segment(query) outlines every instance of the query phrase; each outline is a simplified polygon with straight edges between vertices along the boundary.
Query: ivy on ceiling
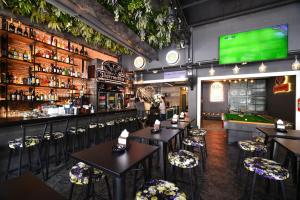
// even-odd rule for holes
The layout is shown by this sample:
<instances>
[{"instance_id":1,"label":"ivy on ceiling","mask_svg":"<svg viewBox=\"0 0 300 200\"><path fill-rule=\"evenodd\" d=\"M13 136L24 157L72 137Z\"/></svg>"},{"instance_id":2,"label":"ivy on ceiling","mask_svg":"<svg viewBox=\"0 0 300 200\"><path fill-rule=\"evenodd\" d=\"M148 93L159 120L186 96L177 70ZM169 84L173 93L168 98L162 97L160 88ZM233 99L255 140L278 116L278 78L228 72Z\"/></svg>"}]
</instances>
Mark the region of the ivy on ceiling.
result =
<instances>
[{"instance_id":1,"label":"ivy on ceiling","mask_svg":"<svg viewBox=\"0 0 300 200\"><path fill-rule=\"evenodd\" d=\"M56 31L65 31L70 33L76 37L80 37L84 38L87 43L93 45L106 49L114 53L119 54L132 54L132 52L126 48L118 44L107 37L96 31L77 18L69 15L48 3L44 0L0 0L0 7L12 10L13 13L19 16L30 17L31 22L36 23L43 24L47 24L48 28L52 29Z\"/></svg>"},{"instance_id":2,"label":"ivy on ceiling","mask_svg":"<svg viewBox=\"0 0 300 200\"><path fill-rule=\"evenodd\" d=\"M121 21L139 35L141 40L146 42L150 45L155 48L162 48L170 45L172 41L177 39L171 35L172 31L176 30L177 23L179 19L174 15L170 14L170 8L166 6L163 6L157 9L153 9L151 5L151 0L96 0L103 6L114 14L115 21Z\"/></svg>"}]
</instances>

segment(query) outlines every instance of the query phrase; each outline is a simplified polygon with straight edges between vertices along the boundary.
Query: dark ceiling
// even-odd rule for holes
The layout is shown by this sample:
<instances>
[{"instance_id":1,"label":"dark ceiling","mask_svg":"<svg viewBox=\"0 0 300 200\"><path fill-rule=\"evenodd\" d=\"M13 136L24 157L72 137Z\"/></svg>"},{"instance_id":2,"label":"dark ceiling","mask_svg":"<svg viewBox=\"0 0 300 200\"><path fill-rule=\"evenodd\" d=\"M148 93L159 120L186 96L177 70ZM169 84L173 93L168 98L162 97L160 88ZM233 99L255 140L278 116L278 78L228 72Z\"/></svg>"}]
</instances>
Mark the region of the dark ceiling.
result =
<instances>
[{"instance_id":1,"label":"dark ceiling","mask_svg":"<svg viewBox=\"0 0 300 200\"><path fill-rule=\"evenodd\" d=\"M218 21L237 16L251 13L280 6L299 1L300 0L177 0L180 5L185 17L187 22L190 26L194 26L201 25Z\"/></svg>"}]
</instances>

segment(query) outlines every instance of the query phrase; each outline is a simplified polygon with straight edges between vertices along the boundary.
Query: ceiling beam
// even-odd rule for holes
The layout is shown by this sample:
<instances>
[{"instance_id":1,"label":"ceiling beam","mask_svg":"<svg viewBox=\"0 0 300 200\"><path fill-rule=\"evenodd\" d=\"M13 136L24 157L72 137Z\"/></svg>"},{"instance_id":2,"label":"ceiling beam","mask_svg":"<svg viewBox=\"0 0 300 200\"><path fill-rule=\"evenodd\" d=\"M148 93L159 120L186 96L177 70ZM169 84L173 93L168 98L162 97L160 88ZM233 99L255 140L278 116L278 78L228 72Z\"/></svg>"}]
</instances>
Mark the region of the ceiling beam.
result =
<instances>
[{"instance_id":1,"label":"ceiling beam","mask_svg":"<svg viewBox=\"0 0 300 200\"><path fill-rule=\"evenodd\" d=\"M97 31L134 52L135 54L143 56L150 60L157 60L158 58L157 51L145 42L140 40L139 36L135 33L123 23L114 21L114 16L99 3L94 0L46 0L47 2L60 9L72 16L76 17Z\"/></svg>"},{"instance_id":2,"label":"ceiling beam","mask_svg":"<svg viewBox=\"0 0 300 200\"><path fill-rule=\"evenodd\" d=\"M196 5L204 3L210 0L195 0L194 2L187 4L181 6L182 9L185 9Z\"/></svg>"}]
</instances>

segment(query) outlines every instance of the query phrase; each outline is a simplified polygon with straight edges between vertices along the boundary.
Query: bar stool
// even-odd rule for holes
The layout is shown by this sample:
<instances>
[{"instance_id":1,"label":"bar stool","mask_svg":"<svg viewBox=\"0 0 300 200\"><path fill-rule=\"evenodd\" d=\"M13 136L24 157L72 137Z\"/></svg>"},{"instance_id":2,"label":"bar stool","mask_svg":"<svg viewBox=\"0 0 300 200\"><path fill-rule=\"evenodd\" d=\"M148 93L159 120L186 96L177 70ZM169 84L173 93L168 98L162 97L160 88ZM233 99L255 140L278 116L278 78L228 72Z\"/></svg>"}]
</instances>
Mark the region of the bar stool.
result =
<instances>
[{"instance_id":1,"label":"bar stool","mask_svg":"<svg viewBox=\"0 0 300 200\"><path fill-rule=\"evenodd\" d=\"M237 173L240 172L242 161L246 156L263 156L267 151L267 146L263 143L250 140L244 140L238 142L239 149L239 153L236 170Z\"/></svg>"},{"instance_id":2,"label":"bar stool","mask_svg":"<svg viewBox=\"0 0 300 200\"><path fill-rule=\"evenodd\" d=\"M206 157L205 152L205 143L202 137L190 136L185 138L184 139L182 142L186 147L191 147L193 151L194 149L195 148L199 148L199 152L201 156L202 164L202 168L204 172L205 168Z\"/></svg>"},{"instance_id":3,"label":"bar stool","mask_svg":"<svg viewBox=\"0 0 300 200\"><path fill-rule=\"evenodd\" d=\"M91 196L95 196L95 190L94 185L95 183L100 181L101 180L105 180L106 188L107 186L108 195L110 200L112 199L110 188L107 176L103 174L103 172L102 171L95 168L92 168L86 164L82 162L78 163L72 167L69 173L71 185L71 187L69 195L69 200L71 200L74 188L75 185L80 186L87 185L91 184L90 185L92 189L92 193L90 194L88 189L87 187L86 198L87 199ZM91 173L91 180L90 177L90 171Z\"/></svg>"},{"instance_id":4,"label":"bar stool","mask_svg":"<svg viewBox=\"0 0 300 200\"><path fill-rule=\"evenodd\" d=\"M280 187L282 196L283 199L286 200L286 195L284 186L284 182L288 177L289 179L289 174L288 170L284 168L278 163L274 161L259 157L253 157L249 158L244 159L244 167L249 171L248 176L251 171L252 173L253 171L253 177L251 186L250 199L251 200L253 199L254 195L255 184L257 175L258 175L269 180L273 180L280 183ZM247 193L248 185L248 177L247 178L245 190L245 194Z\"/></svg>"},{"instance_id":5,"label":"bar stool","mask_svg":"<svg viewBox=\"0 0 300 200\"><path fill-rule=\"evenodd\" d=\"M7 180L10 173L10 167L12 158L14 153L17 152L19 153L19 159L18 174L20 177L22 170L22 163L23 155L24 151L27 151L28 155L29 166L29 170L32 171L32 154L34 150L37 150L39 169L42 173L42 177L45 178L41 158L41 140L40 135L44 134L47 128L47 124L45 123L36 123L38 124L28 125L21 125L22 133L22 137L14 139L14 140L8 142L9 151L9 155L7 169L5 177L5 180ZM27 129L29 128L38 129L38 131L34 130L34 132L42 132L41 134L31 135L27 135Z\"/></svg>"},{"instance_id":6,"label":"bar stool","mask_svg":"<svg viewBox=\"0 0 300 200\"><path fill-rule=\"evenodd\" d=\"M107 121L105 125L106 127L106 138L110 138L111 141L114 137L115 125L115 120L109 120L111 121Z\"/></svg>"},{"instance_id":7,"label":"bar stool","mask_svg":"<svg viewBox=\"0 0 300 200\"><path fill-rule=\"evenodd\" d=\"M79 149L83 149L85 146L86 130L86 125L79 126L86 121L83 120L84 119L79 119L83 121L81 123L80 125L78 122L79 118L75 118L73 121L73 123L74 123L75 120L75 124L73 124L72 124L70 120L68 126L67 130L68 142L68 147L69 151L74 152L75 150L76 145L75 143L77 140L77 148ZM71 151L70 149L71 147Z\"/></svg>"},{"instance_id":8,"label":"bar stool","mask_svg":"<svg viewBox=\"0 0 300 200\"><path fill-rule=\"evenodd\" d=\"M194 129L190 129L189 132L189 133L191 136L202 137L204 141L205 145L205 153L207 157L208 155L207 151L207 147L206 138L207 130L199 128L192 128Z\"/></svg>"},{"instance_id":9,"label":"bar stool","mask_svg":"<svg viewBox=\"0 0 300 200\"><path fill-rule=\"evenodd\" d=\"M65 120L57 120L49 122L50 126L50 132L45 132L45 133L42 138L43 138L43 143L45 147L46 161L46 179L48 179L49 171L49 166L50 160L51 154L50 156L51 147L54 146L54 150L55 162L57 166L61 161L60 158L61 154L63 154L65 162L67 162L66 142L65 137L67 130L69 120L67 119L63 119Z\"/></svg>"},{"instance_id":10,"label":"bar stool","mask_svg":"<svg viewBox=\"0 0 300 200\"><path fill-rule=\"evenodd\" d=\"M186 200L187 198L186 194L184 192L180 191L178 187L173 183L163 180L154 179L144 184L136 194L135 200L148 200L152 199L161 200Z\"/></svg>"},{"instance_id":11,"label":"bar stool","mask_svg":"<svg viewBox=\"0 0 300 200\"><path fill-rule=\"evenodd\" d=\"M194 170L197 165L198 167L199 159L194 153L186 150L179 150L176 152L170 152L168 155L168 160L169 162L172 166L172 173L174 177L174 180L176 180L176 167L182 169L187 169L189 170L190 186L190 190L191 188L190 194L192 195L192 199L194 199L193 179L193 170L193 168ZM196 177L196 175L194 175L195 179Z\"/></svg>"}]
</instances>

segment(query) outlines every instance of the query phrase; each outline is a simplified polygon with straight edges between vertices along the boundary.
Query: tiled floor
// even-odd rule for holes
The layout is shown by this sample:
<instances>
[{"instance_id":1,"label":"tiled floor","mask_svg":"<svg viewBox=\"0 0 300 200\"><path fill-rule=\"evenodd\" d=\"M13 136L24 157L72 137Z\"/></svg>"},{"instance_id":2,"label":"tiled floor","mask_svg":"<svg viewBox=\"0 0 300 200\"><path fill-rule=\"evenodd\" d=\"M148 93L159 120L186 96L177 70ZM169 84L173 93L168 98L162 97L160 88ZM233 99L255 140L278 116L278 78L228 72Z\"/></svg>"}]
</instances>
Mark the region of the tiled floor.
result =
<instances>
[{"instance_id":1,"label":"tiled floor","mask_svg":"<svg viewBox=\"0 0 300 200\"><path fill-rule=\"evenodd\" d=\"M226 141L226 133L221 127L220 121L205 121L204 124L208 129L207 139L208 151L208 156L207 160L206 171L201 176L198 172L198 180L196 192L196 200L200 199L199 194L203 200L225 200L246 199L242 198L245 179L245 172L240 176L236 175L235 170L238 150L237 145L228 145ZM69 190L68 169L62 167L58 170L53 170L57 173L47 181L50 186L68 198ZM269 193L265 193L265 181L262 179L258 179L255 192L255 199L266 200L276 199L280 195L276 195L276 191L274 186ZM127 176L126 188L127 194L127 199L134 199L132 189L133 177L130 172ZM286 189L289 199L295 199L295 185L291 184L291 177L286 184ZM74 189L74 199L83 199L85 190L81 186ZM106 198L106 192L104 182L101 182L95 186L97 193ZM190 196L190 187L186 184L177 182L177 185ZM159 171L156 167L153 171L153 177L159 177ZM186 180L187 175L184 171L182 178ZM72 165L69 162L69 167ZM171 177L170 173L168 177ZM140 183L142 183L141 179Z\"/></svg>"}]
</instances>

